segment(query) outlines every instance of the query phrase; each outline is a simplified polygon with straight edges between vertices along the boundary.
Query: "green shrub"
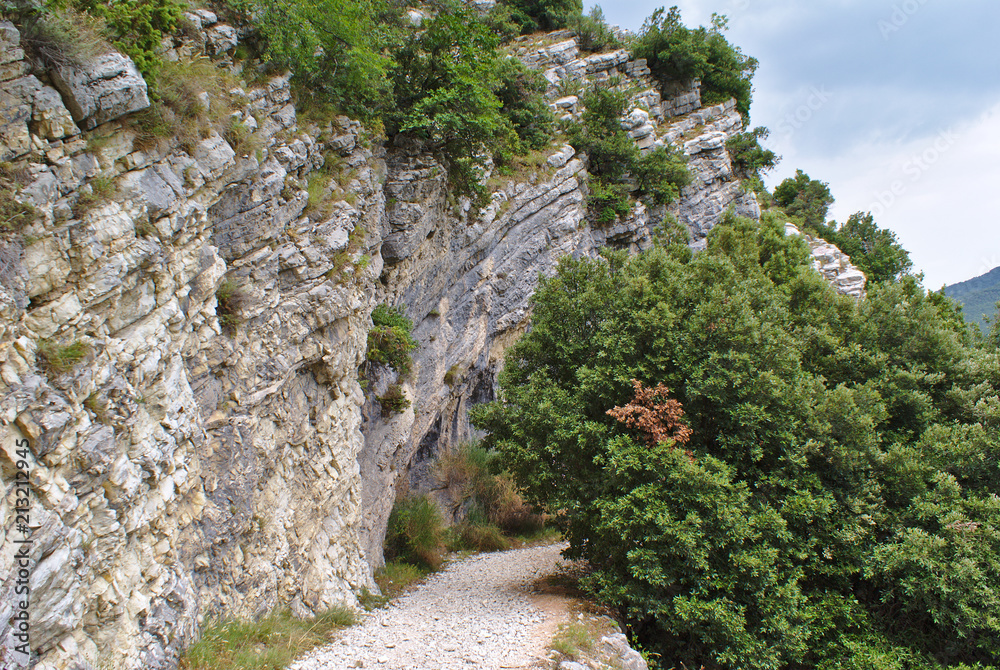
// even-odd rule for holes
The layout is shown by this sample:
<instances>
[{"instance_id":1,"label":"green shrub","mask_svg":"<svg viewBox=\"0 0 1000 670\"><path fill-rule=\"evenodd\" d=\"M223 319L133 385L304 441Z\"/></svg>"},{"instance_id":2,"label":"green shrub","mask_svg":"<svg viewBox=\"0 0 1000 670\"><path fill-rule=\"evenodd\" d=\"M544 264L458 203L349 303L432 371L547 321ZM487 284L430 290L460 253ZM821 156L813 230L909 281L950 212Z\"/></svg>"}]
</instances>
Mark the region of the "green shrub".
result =
<instances>
[{"instance_id":1,"label":"green shrub","mask_svg":"<svg viewBox=\"0 0 1000 670\"><path fill-rule=\"evenodd\" d=\"M43 339L38 342L37 353L44 365L51 371L58 374L68 373L91 352L89 345L79 340L67 345L60 345L48 339Z\"/></svg>"},{"instance_id":2,"label":"green shrub","mask_svg":"<svg viewBox=\"0 0 1000 670\"><path fill-rule=\"evenodd\" d=\"M451 2L442 7L438 14L424 23L422 30L409 33L396 53L392 76L395 107L386 117L386 128L389 135L403 134L421 138L428 148L443 151L448 159L450 177L454 188L473 199L477 205L483 205L488 196L481 184L486 158L499 154L518 153L521 140L511 121L503 112L503 103L496 93L505 85L513 91L524 88L516 81L531 82L531 78L499 51L499 41L473 9L460 2ZM530 136L532 124L526 112L541 107L519 104L518 118Z\"/></svg>"},{"instance_id":3,"label":"green shrub","mask_svg":"<svg viewBox=\"0 0 1000 670\"><path fill-rule=\"evenodd\" d=\"M774 190L773 197L775 204L783 208L788 215L795 217L801 217L807 229L819 231L823 230L826 224L826 216L829 208L834 200L827 183L812 179L801 170L796 170L795 178L786 178Z\"/></svg>"},{"instance_id":4,"label":"green shrub","mask_svg":"<svg viewBox=\"0 0 1000 670\"><path fill-rule=\"evenodd\" d=\"M659 147L640 156L635 160L633 170L639 185L639 191L655 205L665 205L677 199L682 188L690 183L692 178L687 166L687 158L682 152L671 147Z\"/></svg>"},{"instance_id":5,"label":"green shrub","mask_svg":"<svg viewBox=\"0 0 1000 670\"><path fill-rule=\"evenodd\" d=\"M230 336L234 334L238 326L243 321L240 313L248 301L248 296L234 279L226 279L219 286L216 292L217 307L216 312L221 329Z\"/></svg>"},{"instance_id":6,"label":"green shrub","mask_svg":"<svg viewBox=\"0 0 1000 670\"><path fill-rule=\"evenodd\" d=\"M585 106L581 124L569 127L570 142L577 150L586 152L590 161L590 173L595 176L589 183L588 211L597 225L608 226L618 219L629 215L632 210L630 191L635 190L656 205L666 204L676 199L681 188L692 181L684 155L672 148L662 147L642 154L620 123L629 99L624 93L613 88L597 87L583 94L582 101Z\"/></svg>"},{"instance_id":7,"label":"green shrub","mask_svg":"<svg viewBox=\"0 0 1000 670\"><path fill-rule=\"evenodd\" d=\"M393 367L402 379L408 377L411 371L412 361L410 354L418 346L412 335L413 322L404 315L400 307L393 308L381 303L372 312L373 326L368 335L367 360Z\"/></svg>"},{"instance_id":8,"label":"green shrub","mask_svg":"<svg viewBox=\"0 0 1000 670\"><path fill-rule=\"evenodd\" d=\"M547 146L551 140L554 130L554 115L544 96L547 86L547 82L540 72L531 70L515 59L501 59L498 65L500 84L494 93L501 104L501 111L506 120L511 124L519 140L510 150L504 144L493 150L494 158L509 159L509 153L522 155L530 151L539 150Z\"/></svg>"},{"instance_id":9,"label":"green shrub","mask_svg":"<svg viewBox=\"0 0 1000 670\"><path fill-rule=\"evenodd\" d=\"M850 256L852 263L864 272L869 281L879 282L888 281L897 281L909 274L912 268L912 262L908 253L899 243L895 233L887 229L879 228L870 213L858 212L849 217L847 221L839 227L834 221L828 229L820 230L820 234Z\"/></svg>"},{"instance_id":10,"label":"green shrub","mask_svg":"<svg viewBox=\"0 0 1000 670\"><path fill-rule=\"evenodd\" d=\"M384 546L386 561L401 560L431 570L438 570L442 563L445 551L444 536L444 525L439 510L427 495L398 498L390 516Z\"/></svg>"},{"instance_id":11,"label":"green shrub","mask_svg":"<svg viewBox=\"0 0 1000 670\"><path fill-rule=\"evenodd\" d=\"M587 198L587 209L599 226L609 226L617 220L628 216L632 211L633 207L627 187L621 184L605 184L599 179L591 179L589 186L590 191Z\"/></svg>"},{"instance_id":12,"label":"green shrub","mask_svg":"<svg viewBox=\"0 0 1000 670\"><path fill-rule=\"evenodd\" d=\"M164 36L170 34L176 29L185 5L175 0L120 0L110 3L99 0L69 0L77 9L104 20L106 24L106 34L116 48L131 57L152 87L156 91L156 76L162 61L158 53Z\"/></svg>"},{"instance_id":13,"label":"green shrub","mask_svg":"<svg viewBox=\"0 0 1000 670\"><path fill-rule=\"evenodd\" d=\"M289 70L294 73L293 83L298 92L306 91L321 106L330 106L356 118L371 120L390 107L391 93L388 71L391 64L390 48L402 38L398 7L382 0L318 0L306 3L263 0L226 0L240 22L256 29L247 42L274 73Z\"/></svg>"},{"instance_id":14,"label":"green shrub","mask_svg":"<svg viewBox=\"0 0 1000 670\"><path fill-rule=\"evenodd\" d=\"M376 398L381 407L383 417L388 417L393 414L401 412L411 406L411 402L405 397L401 385L397 383L389 384L389 386L384 394Z\"/></svg>"},{"instance_id":15,"label":"green shrub","mask_svg":"<svg viewBox=\"0 0 1000 670\"><path fill-rule=\"evenodd\" d=\"M579 151L586 152L590 159L590 172L601 177L606 182L619 182L630 170L640 151L620 124L628 99L624 93L613 88L597 87L586 91L580 99L585 108L581 116L582 123L571 126L569 132L569 142Z\"/></svg>"},{"instance_id":16,"label":"green shrub","mask_svg":"<svg viewBox=\"0 0 1000 670\"><path fill-rule=\"evenodd\" d=\"M565 27L570 19L582 12L582 5L581 0L501 0L501 4L508 6L511 11L513 21L520 26L522 34L528 34L539 30L544 31L552 31Z\"/></svg>"},{"instance_id":17,"label":"green shrub","mask_svg":"<svg viewBox=\"0 0 1000 670\"><path fill-rule=\"evenodd\" d=\"M726 27L726 18L714 14L712 28L689 29L682 24L679 9L675 6L665 13L663 8L656 10L646 21L633 46L633 58L645 58L654 75L666 82L700 79L702 83L702 101L706 104L717 104L735 97L738 110L747 122L752 95L752 78L758 65L757 60L746 56L737 48L729 44L722 34Z\"/></svg>"},{"instance_id":18,"label":"green shrub","mask_svg":"<svg viewBox=\"0 0 1000 670\"><path fill-rule=\"evenodd\" d=\"M581 50L593 53L610 51L623 47L621 43L607 24L604 17L603 10L598 6L594 6L588 15L576 14L568 20L567 27L576 34L578 46Z\"/></svg>"},{"instance_id":19,"label":"green shrub","mask_svg":"<svg viewBox=\"0 0 1000 670\"><path fill-rule=\"evenodd\" d=\"M804 668L967 668L996 666L1000 636L1000 430L995 405L1000 393L1000 357L974 342L954 308L911 278L874 284L863 301L840 295L812 269L808 248L801 237L783 235L783 220L767 217L760 223L727 216L709 235L707 249L694 256L676 244L637 255L606 251L601 259L563 260L555 276L541 283L532 301L532 329L506 353L498 401L474 408L471 416L529 501L562 512L555 518L570 544L569 557L586 559L593 570L587 584L599 598L621 612L638 642L669 666L764 669ZM655 426L640 412L632 425L617 420L634 395L630 379L667 386L685 414L679 421L692 431L689 437L647 439Z\"/></svg>"},{"instance_id":20,"label":"green shrub","mask_svg":"<svg viewBox=\"0 0 1000 670\"><path fill-rule=\"evenodd\" d=\"M734 134L726 141L726 147L732 161L735 174L749 186L748 189L763 195L764 189L762 178L763 173L775 167L780 158L773 151L767 150L760 146L760 141L767 138L769 133L768 129L764 127L757 127L751 131Z\"/></svg>"}]
</instances>

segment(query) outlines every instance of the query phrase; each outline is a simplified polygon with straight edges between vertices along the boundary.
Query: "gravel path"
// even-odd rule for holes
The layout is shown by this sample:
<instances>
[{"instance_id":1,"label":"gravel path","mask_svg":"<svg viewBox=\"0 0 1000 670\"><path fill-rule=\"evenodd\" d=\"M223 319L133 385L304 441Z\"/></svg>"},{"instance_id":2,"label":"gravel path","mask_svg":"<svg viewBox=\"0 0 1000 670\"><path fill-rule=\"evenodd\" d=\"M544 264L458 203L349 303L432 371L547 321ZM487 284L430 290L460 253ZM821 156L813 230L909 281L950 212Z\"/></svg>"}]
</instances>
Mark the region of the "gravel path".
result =
<instances>
[{"instance_id":1,"label":"gravel path","mask_svg":"<svg viewBox=\"0 0 1000 670\"><path fill-rule=\"evenodd\" d=\"M532 595L531 585L540 578L555 573L564 543L474 556L455 563L442 572L432 575L416 590L400 598L387 608L369 614L357 625L345 630L340 639L311 653L290 666L289 670L329 670L360 667L393 670L466 670L470 668L497 669L546 667L545 658L556 624L565 619L565 607L554 606Z\"/></svg>"}]
</instances>

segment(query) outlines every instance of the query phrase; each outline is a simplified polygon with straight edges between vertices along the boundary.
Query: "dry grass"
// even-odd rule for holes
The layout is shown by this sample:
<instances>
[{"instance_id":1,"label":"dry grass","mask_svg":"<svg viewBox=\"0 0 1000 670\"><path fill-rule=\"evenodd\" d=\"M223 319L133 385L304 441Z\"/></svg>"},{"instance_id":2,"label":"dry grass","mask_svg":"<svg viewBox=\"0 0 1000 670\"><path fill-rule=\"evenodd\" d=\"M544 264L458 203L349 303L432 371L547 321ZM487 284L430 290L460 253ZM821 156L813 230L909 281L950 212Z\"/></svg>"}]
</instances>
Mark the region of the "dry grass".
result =
<instances>
[{"instance_id":1,"label":"dry grass","mask_svg":"<svg viewBox=\"0 0 1000 670\"><path fill-rule=\"evenodd\" d=\"M90 190L82 190L73 208L73 217L80 220L95 207L114 197L117 193L117 186L113 178L102 175L94 176L88 183Z\"/></svg>"},{"instance_id":2,"label":"dry grass","mask_svg":"<svg viewBox=\"0 0 1000 670\"><path fill-rule=\"evenodd\" d=\"M49 67L78 66L114 49L104 37L105 25L101 19L76 10L71 7L62 7L56 11L35 13L27 16L20 26L22 34L22 45L30 57Z\"/></svg>"},{"instance_id":3,"label":"dry grass","mask_svg":"<svg viewBox=\"0 0 1000 670\"><path fill-rule=\"evenodd\" d=\"M135 150L149 152L156 148L162 139L175 139L181 147L190 152L199 141L210 135L213 129L229 141L240 155L252 153L262 144L242 123L231 117L233 110L241 102L229 92L240 84L233 75L207 58L200 58L190 61L164 62L157 80L157 98L150 107L128 117L136 134L133 146Z\"/></svg>"}]
</instances>

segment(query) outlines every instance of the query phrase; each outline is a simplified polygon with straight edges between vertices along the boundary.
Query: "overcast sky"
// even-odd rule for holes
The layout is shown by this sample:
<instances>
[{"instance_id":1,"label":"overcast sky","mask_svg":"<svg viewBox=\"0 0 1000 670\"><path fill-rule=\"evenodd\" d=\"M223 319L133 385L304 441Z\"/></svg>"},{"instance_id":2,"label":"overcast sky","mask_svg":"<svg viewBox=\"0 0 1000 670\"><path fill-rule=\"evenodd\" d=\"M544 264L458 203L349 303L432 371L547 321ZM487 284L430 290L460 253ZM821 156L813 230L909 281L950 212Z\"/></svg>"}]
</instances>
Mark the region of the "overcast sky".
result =
<instances>
[{"instance_id":1,"label":"overcast sky","mask_svg":"<svg viewBox=\"0 0 1000 670\"><path fill-rule=\"evenodd\" d=\"M676 0L686 26L708 25L713 11L729 16L728 40L759 61L750 124L767 126L772 134L764 144L783 157L780 165L765 179L771 188L799 169L828 184L836 200L829 216L842 223L855 211L872 211L878 224L894 231L931 289L969 279L1000 265L1000 49L995 41L1000 24L999 0ZM638 32L645 18L664 3L642 0L597 3L585 0L586 9L600 3L609 22Z\"/></svg>"}]
</instances>

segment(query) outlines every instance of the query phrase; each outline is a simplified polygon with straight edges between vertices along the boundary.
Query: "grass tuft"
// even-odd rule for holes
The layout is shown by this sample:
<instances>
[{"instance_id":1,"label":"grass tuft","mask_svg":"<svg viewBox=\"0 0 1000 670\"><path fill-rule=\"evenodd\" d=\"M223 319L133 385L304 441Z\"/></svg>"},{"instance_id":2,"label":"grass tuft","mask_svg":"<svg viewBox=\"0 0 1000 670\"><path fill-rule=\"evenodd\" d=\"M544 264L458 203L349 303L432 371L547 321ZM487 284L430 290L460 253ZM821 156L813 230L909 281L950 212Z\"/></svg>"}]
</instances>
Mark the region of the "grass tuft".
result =
<instances>
[{"instance_id":1,"label":"grass tuft","mask_svg":"<svg viewBox=\"0 0 1000 670\"><path fill-rule=\"evenodd\" d=\"M445 551L444 532L444 524L439 510L427 495L405 497L397 500L390 515L384 548L387 561L399 560L407 562L428 570L437 570L442 565Z\"/></svg>"},{"instance_id":2,"label":"grass tuft","mask_svg":"<svg viewBox=\"0 0 1000 670\"><path fill-rule=\"evenodd\" d=\"M201 639L190 646L181 659L180 666L183 670L283 670L297 657L332 640L335 632L357 622L354 612L346 607L336 607L309 619L298 619L288 611L274 613L257 621L228 619L211 623L203 632Z\"/></svg>"},{"instance_id":3,"label":"grass tuft","mask_svg":"<svg viewBox=\"0 0 1000 670\"><path fill-rule=\"evenodd\" d=\"M50 340L43 339L38 344L37 354L46 368L57 374L63 374L72 370L74 366L83 360L90 351L89 345L79 340L67 345L60 345Z\"/></svg>"},{"instance_id":4,"label":"grass tuft","mask_svg":"<svg viewBox=\"0 0 1000 670\"><path fill-rule=\"evenodd\" d=\"M427 569L402 561L387 561L384 567L375 572L374 578L380 589L386 602L408 591L428 574Z\"/></svg>"},{"instance_id":5,"label":"grass tuft","mask_svg":"<svg viewBox=\"0 0 1000 670\"><path fill-rule=\"evenodd\" d=\"M84 407L94 414L95 418L101 423L105 424L109 423L108 402L100 398L99 394L95 391L86 398L83 403Z\"/></svg>"},{"instance_id":6,"label":"grass tuft","mask_svg":"<svg viewBox=\"0 0 1000 670\"><path fill-rule=\"evenodd\" d=\"M97 175L91 179L88 183L90 187L89 191L82 191L79 196L73 208L73 216L77 219L81 219L96 206L103 203L112 198L117 192L117 187L113 178L103 175Z\"/></svg>"}]
</instances>

